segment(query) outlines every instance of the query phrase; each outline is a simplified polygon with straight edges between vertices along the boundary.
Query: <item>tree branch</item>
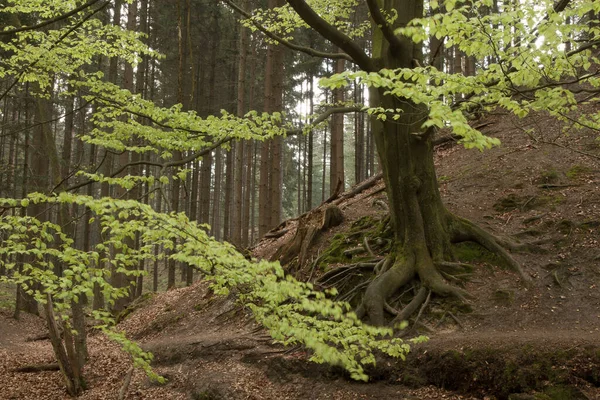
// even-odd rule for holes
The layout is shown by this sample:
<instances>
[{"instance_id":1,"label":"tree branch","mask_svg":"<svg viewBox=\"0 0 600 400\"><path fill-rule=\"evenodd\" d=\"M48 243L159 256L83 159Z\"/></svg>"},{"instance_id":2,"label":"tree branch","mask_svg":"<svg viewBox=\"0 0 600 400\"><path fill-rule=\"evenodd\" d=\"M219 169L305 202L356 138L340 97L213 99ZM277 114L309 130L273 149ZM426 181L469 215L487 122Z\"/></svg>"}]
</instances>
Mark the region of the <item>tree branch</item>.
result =
<instances>
[{"instance_id":1,"label":"tree branch","mask_svg":"<svg viewBox=\"0 0 600 400\"><path fill-rule=\"evenodd\" d=\"M110 4L111 0L107 0L99 6L99 7L83 18L72 27L63 34L43 53L35 60L27 66L19 73L17 75L11 84L7 88L0 96L0 100L7 96L8 94L16 85L29 69L37 65L44 55L50 52L68 36L80 27L87 21L92 17L103 9L109 4Z\"/></svg>"},{"instance_id":2,"label":"tree branch","mask_svg":"<svg viewBox=\"0 0 600 400\"><path fill-rule=\"evenodd\" d=\"M544 22L549 20L550 16L549 14L546 14L542 20L536 24L531 33L534 34L534 38L531 40L527 46L529 48L539 37L539 28ZM553 9L554 13L559 13L563 11L570 4L571 0L560 0L554 4ZM521 37L519 36L515 42L513 47L517 48L521 46ZM505 52L511 45L507 45L504 49Z\"/></svg>"},{"instance_id":3,"label":"tree branch","mask_svg":"<svg viewBox=\"0 0 600 400\"><path fill-rule=\"evenodd\" d=\"M205 132L196 130L182 127L174 127L160 122L148 115L128 109L127 106L117 101L107 98L102 97L98 97L95 99L104 102L104 107L110 107L119 109L126 113L132 114L140 118L144 118L156 125L162 128L174 130L180 130L186 132L192 133L199 136L210 136Z\"/></svg>"},{"instance_id":4,"label":"tree branch","mask_svg":"<svg viewBox=\"0 0 600 400\"><path fill-rule=\"evenodd\" d=\"M392 28L387 22L378 5L377 0L366 0L372 18L375 23L382 32L384 36L389 43L391 48L400 48L401 44L400 40L394 33Z\"/></svg>"},{"instance_id":5,"label":"tree branch","mask_svg":"<svg viewBox=\"0 0 600 400\"><path fill-rule=\"evenodd\" d=\"M567 59L568 58L581 52L593 47L598 46L600 45L600 40L595 40L597 41L594 41L583 44L579 47L567 53L566 54Z\"/></svg>"},{"instance_id":6,"label":"tree branch","mask_svg":"<svg viewBox=\"0 0 600 400\"><path fill-rule=\"evenodd\" d=\"M376 68L373 61L363 50L360 46L349 37L338 30L322 18L303 0L286 0L289 5L294 9L305 22L327 40L341 49L351 57L353 62L359 66L363 71L370 72L375 72Z\"/></svg>"},{"instance_id":7,"label":"tree branch","mask_svg":"<svg viewBox=\"0 0 600 400\"><path fill-rule=\"evenodd\" d=\"M8 35L20 32L38 29L57 22L68 18L77 13L86 9L90 7L100 0L91 0L86 3L76 8L71 11L48 20L39 23L35 25L22 27L9 30L0 31L0 35Z\"/></svg>"},{"instance_id":8,"label":"tree branch","mask_svg":"<svg viewBox=\"0 0 600 400\"><path fill-rule=\"evenodd\" d=\"M324 52L308 47L295 44L271 32L257 22L252 19L252 15L234 3L230 0L221 0L227 5L240 14L251 21L254 26L268 37L282 45L283 45L293 50L302 52L311 56L315 57L333 59L344 59L354 63L354 61L347 53L332 53Z\"/></svg>"},{"instance_id":9,"label":"tree branch","mask_svg":"<svg viewBox=\"0 0 600 400\"><path fill-rule=\"evenodd\" d=\"M345 113L356 112L362 112L364 107L360 106L348 106L346 107L333 107L326 110L322 113L316 118L310 122L309 126L313 127L324 121L333 114ZM295 135L302 134L306 127L302 127L304 128L299 128L287 130L286 133L288 135Z\"/></svg>"},{"instance_id":10,"label":"tree branch","mask_svg":"<svg viewBox=\"0 0 600 400\"><path fill-rule=\"evenodd\" d=\"M130 167L141 165L157 167L162 170L171 167L181 166L207 154L217 148L234 139L234 137L230 137L219 140L210 146L206 148L193 153L185 158L162 163L150 161L151 160L144 160L128 163L124 165L116 171L110 174L110 178L116 177ZM96 180L88 180L67 188L63 191L72 191L96 182Z\"/></svg>"}]
</instances>

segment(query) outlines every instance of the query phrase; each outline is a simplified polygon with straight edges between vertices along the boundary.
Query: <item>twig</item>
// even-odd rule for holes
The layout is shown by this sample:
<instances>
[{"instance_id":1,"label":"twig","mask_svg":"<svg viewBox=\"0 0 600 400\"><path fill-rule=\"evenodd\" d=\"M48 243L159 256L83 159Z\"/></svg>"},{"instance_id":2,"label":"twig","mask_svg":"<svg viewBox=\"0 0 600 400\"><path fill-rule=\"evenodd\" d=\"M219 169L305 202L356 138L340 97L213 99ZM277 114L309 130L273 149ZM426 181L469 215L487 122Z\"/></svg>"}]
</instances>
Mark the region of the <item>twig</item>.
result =
<instances>
[{"instance_id":1,"label":"twig","mask_svg":"<svg viewBox=\"0 0 600 400\"><path fill-rule=\"evenodd\" d=\"M129 387L134 369L133 367L134 366L130 367L126 374L122 385L119 391L118 398L118 400L124 400Z\"/></svg>"},{"instance_id":2,"label":"twig","mask_svg":"<svg viewBox=\"0 0 600 400\"><path fill-rule=\"evenodd\" d=\"M357 269L373 269L376 265L376 263L360 262L362 263L353 264L336 268L328 272L319 278L319 284L323 285L325 283L331 281L331 280L340 276L351 272Z\"/></svg>"},{"instance_id":3,"label":"twig","mask_svg":"<svg viewBox=\"0 0 600 400\"><path fill-rule=\"evenodd\" d=\"M452 312L448 311L448 315L458 324L460 328L464 330L464 326L460 321Z\"/></svg>"},{"instance_id":4,"label":"twig","mask_svg":"<svg viewBox=\"0 0 600 400\"><path fill-rule=\"evenodd\" d=\"M86 9L90 7L100 0L91 0L86 3L76 8L71 11L53 18L46 20L34 25L21 27L9 30L0 31L0 35L8 35L17 33L25 31L35 30L68 18L77 13Z\"/></svg>"},{"instance_id":5,"label":"twig","mask_svg":"<svg viewBox=\"0 0 600 400\"><path fill-rule=\"evenodd\" d=\"M421 307L414 322L414 326L417 324L424 310L428 305L430 301L432 291L430 289L427 296L427 297L425 301Z\"/></svg>"},{"instance_id":6,"label":"twig","mask_svg":"<svg viewBox=\"0 0 600 400\"><path fill-rule=\"evenodd\" d=\"M564 149L569 150L582 155L599 160L600 160L600 156L595 155L590 153L578 150L555 142L541 141L541 143L542 143L559 147Z\"/></svg>"},{"instance_id":7,"label":"twig","mask_svg":"<svg viewBox=\"0 0 600 400\"><path fill-rule=\"evenodd\" d=\"M363 243L365 248L370 255L370 256L375 257L375 255L370 247L368 243L368 240L366 236L363 239Z\"/></svg>"},{"instance_id":8,"label":"twig","mask_svg":"<svg viewBox=\"0 0 600 400\"><path fill-rule=\"evenodd\" d=\"M438 322L435 326L434 329L437 329L445 320L447 313L448 312L444 312L444 313Z\"/></svg>"},{"instance_id":9,"label":"twig","mask_svg":"<svg viewBox=\"0 0 600 400\"><path fill-rule=\"evenodd\" d=\"M361 291L362 289L366 287L370 284L372 280L370 279L366 281L361 283L362 284L357 285L352 289L346 293L342 296L340 296L338 300L343 301L349 301L355 296L357 292Z\"/></svg>"}]
</instances>

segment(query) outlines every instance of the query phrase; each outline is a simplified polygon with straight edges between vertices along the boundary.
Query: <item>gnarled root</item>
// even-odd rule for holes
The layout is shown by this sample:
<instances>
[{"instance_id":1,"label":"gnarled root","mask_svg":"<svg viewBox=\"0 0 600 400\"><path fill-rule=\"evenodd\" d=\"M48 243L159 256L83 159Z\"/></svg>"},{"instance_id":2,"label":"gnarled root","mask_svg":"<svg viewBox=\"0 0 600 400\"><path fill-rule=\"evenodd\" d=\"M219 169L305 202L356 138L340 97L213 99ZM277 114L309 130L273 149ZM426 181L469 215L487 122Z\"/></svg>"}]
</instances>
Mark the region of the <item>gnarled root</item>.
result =
<instances>
[{"instance_id":1,"label":"gnarled root","mask_svg":"<svg viewBox=\"0 0 600 400\"><path fill-rule=\"evenodd\" d=\"M376 276L367 287L361 304L357 309L357 314L360 318L367 317L372 325L382 325L386 322L385 315L386 311L394 316L392 323L400 322L407 319L419 309L426 299L428 292L441 296L453 297L467 304L472 297L466 290L449 283L454 282L460 283L461 279L472 271L473 266L452 260L452 255L439 251L434 251L421 243L412 248L401 248L395 253L390 254L382 264L381 260L375 267ZM507 265L513 270L518 273L525 284L529 284L531 279L505 248L506 244L503 240L486 231L470 221L450 215L448 227L449 240L453 242L468 241L473 241L495 254ZM398 311L387 302L390 296L416 277L421 283L421 288L407 306ZM444 259L432 259L432 254L444 254Z\"/></svg>"},{"instance_id":2,"label":"gnarled root","mask_svg":"<svg viewBox=\"0 0 600 400\"><path fill-rule=\"evenodd\" d=\"M388 297L392 295L397 290L409 282L415 275L414 260L407 260L397 257L390 268L376 277L367 288L361 305L357 311L357 314L368 314L371 324L376 325L383 325L385 322L384 313L385 303Z\"/></svg>"},{"instance_id":3,"label":"gnarled root","mask_svg":"<svg viewBox=\"0 0 600 400\"><path fill-rule=\"evenodd\" d=\"M472 241L477 243L491 252L495 254L511 269L518 273L525 285L531 284L531 277L524 272L520 265L508 252L505 248L507 246L505 241L488 232L470 221L455 216L454 232L452 242Z\"/></svg>"}]
</instances>

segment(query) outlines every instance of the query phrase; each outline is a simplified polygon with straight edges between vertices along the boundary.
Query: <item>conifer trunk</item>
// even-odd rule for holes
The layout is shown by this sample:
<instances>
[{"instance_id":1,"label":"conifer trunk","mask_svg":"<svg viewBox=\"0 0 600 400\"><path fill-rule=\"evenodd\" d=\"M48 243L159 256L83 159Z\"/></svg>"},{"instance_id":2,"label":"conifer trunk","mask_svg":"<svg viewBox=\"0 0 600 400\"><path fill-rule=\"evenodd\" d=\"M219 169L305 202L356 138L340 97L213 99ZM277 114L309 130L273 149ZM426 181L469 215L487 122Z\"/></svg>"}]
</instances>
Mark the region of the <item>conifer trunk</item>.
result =
<instances>
[{"instance_id":1,"label":"conifer trunk","mask_svg":"<svg viewBox=\"0 0 600 400\"><path fill-rule=\"evenodd\" d=\"M330 144L331 148L330 155L330 196L340 187L342 192L345 186L344 163L344 114L337 113L332 116L331 127L331 135ZM343 103L345 99L345 88L339 88L333 90L332 96L334 105L339 105ZM343 73L345 69L345 61L339 58L334 64L334 74Z\"/></svg>"}]
</instances>

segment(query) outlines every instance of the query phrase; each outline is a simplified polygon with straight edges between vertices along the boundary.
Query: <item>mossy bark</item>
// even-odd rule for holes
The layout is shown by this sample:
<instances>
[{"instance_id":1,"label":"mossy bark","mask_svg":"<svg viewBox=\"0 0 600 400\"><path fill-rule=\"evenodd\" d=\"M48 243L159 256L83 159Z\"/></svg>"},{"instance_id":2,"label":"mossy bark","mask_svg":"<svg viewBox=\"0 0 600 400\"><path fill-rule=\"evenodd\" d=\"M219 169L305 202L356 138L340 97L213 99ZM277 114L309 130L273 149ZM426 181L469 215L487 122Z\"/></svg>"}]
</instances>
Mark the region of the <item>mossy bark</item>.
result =
<instances>
[{"instance_id":1,"label":"mossy bark","mask_svg":"<svg viewBox=\"0 0 600 400\"><path fill-rule=\"evenodd\" d=\"M435 170L432 138L435 130L421 128L428 112L426 105L418 105L408 100L388 95L382 89L374 88L370 91L371 106L400 111L400 118L396 120L374 118L372 123L374 136L383 172L390 208L390 214L395 233L393 249L389 256L392 260L391 267L379 274L367 288L359 314L367 314L372 324L380 325L384 323L385 300L401 287L416 277L435 294L457 297L464 300L469 295L465 291L446 282L436 265L453 261L451 243L455 241L470 240L476 241L491 251L496 253L525 278L518 265L504 249L496 238L474 224L451 214L444 206L439 192ZM392 46L384 40L381 32L374 34L374 56L379 60L381 69L410 68L423 64L421 46L403 38ZM403 9L397 21L398 26L404 25L414 18L422 17L422 1L387 0L383 7L387 9Z\"/></svg>"},{"instance_id":2,"label":"mossy bark","mask_svg":"<svg viewBox=\"0 0 600 400\"><path fill-rule=\"evenodd\" d=\"M416 277L435 294L450 295L463 299L468 295L465 291L448 284L438 269L442 264L447 266L452 260L451 245L453 241L474 240L503 258L526 278L516 263L504 249L501 241L470 222L456 217L446 210L442 202L438 188L433 159L433 129L422 129L423 122L427 120L428 109L426 104L416 104L405 97L388 95L383 88L371 88L368 104L374 109L392 110L399 118L380 119L375 114L372 126L389 200L391 219L394 229L394 242L388 261L368 287L358 314L367 314L372 324L384 324L385 300L399 288ZM305 22L326 39L339 47L363 71L374 73L384 69L415 68L423 65L421 45L394 33L395 28L407 26L413 19L424 17L424 0L366 0L370 15L374 22L371 55L367 55L359 45L316 13L304 0L286 0ZM391 25L385 15L395 15L394 21Z\"/></svg>"}]
</instances>

